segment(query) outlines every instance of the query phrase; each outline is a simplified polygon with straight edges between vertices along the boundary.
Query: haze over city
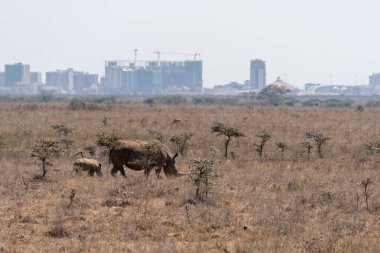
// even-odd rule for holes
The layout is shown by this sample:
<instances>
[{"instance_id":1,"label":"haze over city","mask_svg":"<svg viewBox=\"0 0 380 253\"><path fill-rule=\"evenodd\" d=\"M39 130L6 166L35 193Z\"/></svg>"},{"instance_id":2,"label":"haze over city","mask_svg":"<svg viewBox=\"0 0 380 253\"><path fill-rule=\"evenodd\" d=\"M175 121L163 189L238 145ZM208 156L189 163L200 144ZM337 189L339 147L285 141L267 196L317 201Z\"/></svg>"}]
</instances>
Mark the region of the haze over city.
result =
<instances>
[{"instance_id":1,"label":"haze over city","mask_svg":"<svg viewBox=\"0 0 380 253\"><path fill-rule=\"evenodd\" d=\"M379 2L374 0L356 1L351 0L315 1L290 0L286 1L273 0L265 1L176 1L172 0L152 1L123 1L119 0L103 1L83 0L79 1L15 0L2 3L2 13L0 17L0 28L3 35L0 41L0 66L10 63L23 62L31 65L34 71L43 72L58 69L71 68L104 75L104 61L112 59L134 59L133 49L138 48L138 59L153 60L157 58L153 52L157 50L191 54L198 51L203 62L203 87L209 87L234 81L243 82L249 79L249 60L258 58L267 61L267 82L273 82L279 75L284 80L298 87L302 87L306 82L346 84L368 84L368 77L371 73L380 71L380 59L377 54L380 43L380 35L377 31ZM161 54L162 60L192 60L192 56L169 55Z\"/></svg>"}]
</instances>

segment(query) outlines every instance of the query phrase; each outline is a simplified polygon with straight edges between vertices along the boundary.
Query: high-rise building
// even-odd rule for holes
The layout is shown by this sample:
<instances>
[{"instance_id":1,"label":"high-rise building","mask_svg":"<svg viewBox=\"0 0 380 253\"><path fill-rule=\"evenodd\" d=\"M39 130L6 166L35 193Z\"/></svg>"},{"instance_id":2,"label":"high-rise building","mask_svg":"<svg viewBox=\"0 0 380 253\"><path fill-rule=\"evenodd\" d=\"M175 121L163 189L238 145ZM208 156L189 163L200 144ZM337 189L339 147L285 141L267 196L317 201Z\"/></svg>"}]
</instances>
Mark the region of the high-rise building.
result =
<instances>
[{"instance_id":1,"label":"high-rise building","mask_svg":"<svg viewBox=\"0 0 380 253\"><path fill-rule=\"evenodd\" d=\"M30 83L42 83L41 72L30 72Z\"/></svg>"},{"instance_id":2,"label":"high-rise building","mask_svg":"<svg viewBox=\"0 0 380 253\"><path fill-rule=\"evenodd\" d=\"M0 86L5 86L5 72L0 72Z\"/></svg>"},{"instance_id":3,"label":"high-rise building","mask_svg":"<svg viewBox=\"0 0 380 253\"><path fill-rule=\"evenodd\" d=\"M86 89L90 88L94 85L98 85L98 79L99 79L97 74L91 74L83 72L78 71L74 71L73 76L73 89L76 90Z\"/></svg>"},{"instance_id":4,"label":"high-rise building","mask_svg":"<svg viewBox=\"0 0 380 253\"><path fill-rule=\"evenodd\" d=\"M250 89L260 90L264 88L266 84L266 68L265 61L257 59L253 60L251 60L250 65Z\"/></svg>"},{"instance_id":5,"label":"high-rise building","mask_svg":"<svg viewBox=\"0 0 380 253\"><path fill-rule=\"evenodd\" d=\"M137 61L107 61L105 67L105 79L104 86L105 92L112 92L110 93L120 92L123 94L160 94L173 88L188 88L188 90L199 91L202 89L202 61Z\"/></svg>"},{"instance_id":6,"label":"high-rise building","mask_svg":"<svg viewBox=\"0 0 380 253\"><path fill-rule=\"evenodd\" d=\"M26 84L30 83L30 65L25 65L21 63L17 63L15 64L11 64L5 65L5 78L4 76L5 82L5 86L9 87L14 86L18 84Z\"/></svg>"},{"instance_id":7,"label":"high-rise building","mask_svg":"<svg viewBox=\"0 0 380 253\"><path fill-rule=\"evenodd\" d=\"M74 73L73 69L70 68L66 70L59 70L51 72L46 72L46 84L51 86L55 86L61 89L66 91L74 89L73 88L73 77Z\"/></svg>"},{"instance_id":8,"label":"high-rise building","mask_svg":"<svg viewBox=\"0 0 380 253\"><path fill-rule=\"evenodd\" d=\"M369 85L371 86L375 86L380 85L380 73L374 73L376 74L371 74L373 75L369 76Z\"/></svg>"}]
</instances>

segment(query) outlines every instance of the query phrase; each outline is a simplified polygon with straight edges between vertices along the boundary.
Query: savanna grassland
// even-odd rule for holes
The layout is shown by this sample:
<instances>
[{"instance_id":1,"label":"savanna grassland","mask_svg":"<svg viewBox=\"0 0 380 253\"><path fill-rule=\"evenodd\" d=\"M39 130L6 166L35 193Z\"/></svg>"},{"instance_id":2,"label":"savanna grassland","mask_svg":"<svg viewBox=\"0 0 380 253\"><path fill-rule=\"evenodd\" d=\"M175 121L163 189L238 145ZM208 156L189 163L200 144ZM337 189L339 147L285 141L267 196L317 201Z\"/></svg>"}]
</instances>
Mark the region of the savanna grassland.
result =
<instances>
[{"instance_id":1,"label":"savanna grassland","mask_svg":"<svg viewBox=\"0 0 380 253\"><path fill-rule=\"evenodd\" d=\"M0 251L7 252L380 252L380 158L365 151L364 146L368 141L376 141L380 136L380 109L366 109L362 112L351 109L286 108L253 108L226 106L151 106L139 103L102 105L74 110L64 103L43 104L0 103L0 133L6 137L5 144L0 151ZM73 162L77 157L70 157L88 145L95 145L99 133L114 134L130 140L150 140L159 136L173 150L170 137L187 132L195 135L188 141L191 145L186 155L177 157L177 169L189 174L189 160L199 158L220 160L218 167L223 173L206 199L195 199L195 187L187 182L187 177L157 179L153 172L146 181L142 171L126 170L127 178L111 176L107 148L97 147L95 156L102 164L103 177L91 177L84 173L78 175L73 172ZM41 174L41 168L30 155L34 142L41 139L60 140L58 135L51 125L63 124L73 129L67 138L73 140L69 156L64 150L59 157L52 160L53 167L48 167L46 177L42 180L34 177ZM215 121L242 131L246 137L232 138L227 159L224 155L224 136L217 136L209 130ZM299 144L305 140L305 133L312 130L325 133L330 139L322 146L324 158L319 158L314 141L309 160L305 149ZM258 142L256 135L264 130L272 137L265 145L262 159L256 153L252 144ZM369 178L373 183L368 186L367 201L361 181ZM275 144L281 140L287 145L282 158L281 151ZM102 122L105 117L109 117L106 123Z\"/></svg>"}]
</instances>

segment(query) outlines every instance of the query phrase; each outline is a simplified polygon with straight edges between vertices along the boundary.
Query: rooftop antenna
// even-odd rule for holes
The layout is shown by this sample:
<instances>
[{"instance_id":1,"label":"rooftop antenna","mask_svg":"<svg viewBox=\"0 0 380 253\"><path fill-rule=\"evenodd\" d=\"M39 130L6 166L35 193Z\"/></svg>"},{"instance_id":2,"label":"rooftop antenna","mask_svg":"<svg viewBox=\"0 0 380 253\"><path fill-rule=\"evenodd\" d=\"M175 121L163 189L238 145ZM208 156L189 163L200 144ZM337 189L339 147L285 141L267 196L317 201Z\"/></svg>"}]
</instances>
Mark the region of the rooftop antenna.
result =
<instances>
[{"instance_id":1,"label":"rooftop antenna","mask_svg":"<svg viewBox=\"0 0 380 253\"><path fill-rule=\"evenodd\" d=\"M132 51L134 51L134 61L136 65L137 62L137 55L138 49L136 48Z\"/></svg>"},{"instance_id":2,"label":"rooftop antenna","mask_svg":"<svg viewBox=\"0 0 380 253\"><path fill-rule=\"evenodd\" d=\"M157 51L154 52L154 54L157 54L157 61L160 62L160 56L161 52L157 50Z\"/></svg>"},{"instance_id":3,"label":"rooftop antenna","mask_svg":"<svg viewBox=\"0 0 380 253\"><path fill-rule=\"evenodd\" d=\"M200 53L196 53L196 51L193 55L194 57L194 61L196 61L197 56L200 56Z\"/></svg>"}]
</instances>

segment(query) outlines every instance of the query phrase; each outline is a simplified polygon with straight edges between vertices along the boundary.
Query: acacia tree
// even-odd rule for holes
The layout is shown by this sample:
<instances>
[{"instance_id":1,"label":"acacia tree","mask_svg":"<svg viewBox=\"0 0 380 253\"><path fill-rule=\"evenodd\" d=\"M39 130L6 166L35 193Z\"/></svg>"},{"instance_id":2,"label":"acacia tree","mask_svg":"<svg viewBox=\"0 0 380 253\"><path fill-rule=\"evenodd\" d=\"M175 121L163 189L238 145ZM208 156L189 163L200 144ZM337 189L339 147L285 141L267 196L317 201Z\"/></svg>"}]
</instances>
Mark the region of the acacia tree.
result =
<instances>
[{"instance_id":1,"label":"acacia tree","mask_svg":"<svg viewBox=\"0 0 380 253\"><path fill-rule=\"evenodd\" d=\"M222 135L226 136L226 139L224 143L225 152L224 156L227 157L228 155L228 146L230 142L232 137L238 138L239 137L245 137L245 135L241 132L238 129L226 126L219 122L215 122L211 128L211 132L217 134L217 136L221 136Z\"/></svg>"},{"instance_id":2,"label":"acacia tree","mask_svg":"<svg viewBox=\"0 0 380 253\"><path fill-rule=\"evenodd\" d=\"M255 150L262 159L263 155L264 147L266 143L266 142L270 140L271 136L265 130L256 135L256 137L260 138L258 143L254 143L253 145L255 149Z\"/></svg>"},{"instance_id":3,"label":"acacia tree","mask_svg":"<svg viewBox=\"0 0 380 253\"><path fill-rule=\"evenodd\" d=\"M276 142L276 146L281 150L281 156L283 159L284 152L288 147L286 143L282 141L278 141L280 142Z\"/></svg>"},{"instance_id":4,"label":"acacia tree","mask_svg":"<svg viewBox=\"0 0 380 253\"><path fill-rule=\"evenodd\" d=\"M257 98L260 99L268 101L271 105L277 106L281 104L284 100L285 95L290 92L290 90L283 87L280 87L276 85L269 85L264 88L258 93Z\"/></svg>"},{"instance_id":5,"label":"acacia tree","mask_svg":"<svg viewBox=\"0 0 380 253\"><path fill-rule=\"evenodd\" d=\"M45 140L39 140L34 143L33 149L31 155L31 157L36 158L39 163L41 164L43 173L42 172L41 178L44 178L46 174L46 167L48 166L52 166L51 160L59 155L60 150L59 146L59 142L55 141Z\"/></svg>"},{"instance_id":6,"label":"acacia tree","mask_svg":"<svg viewBox=\"0 0 380 253\"><path fill-rule=\"evenodd\" d=\"M330 138L325 134L321 132L314 131L310 131L305 133L305 137L309 139L313 139L315 142L320 159L321 158L323 158L322 147Z\"/></svg>"}]
</instances>

